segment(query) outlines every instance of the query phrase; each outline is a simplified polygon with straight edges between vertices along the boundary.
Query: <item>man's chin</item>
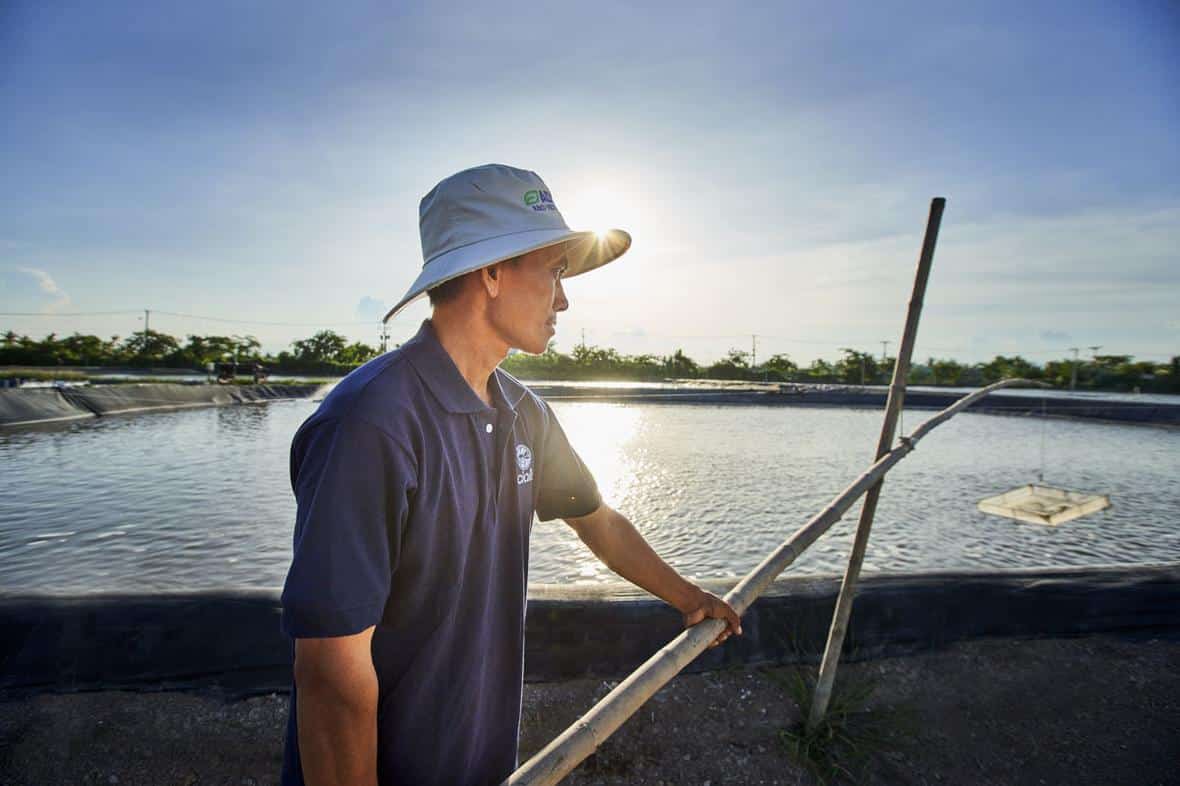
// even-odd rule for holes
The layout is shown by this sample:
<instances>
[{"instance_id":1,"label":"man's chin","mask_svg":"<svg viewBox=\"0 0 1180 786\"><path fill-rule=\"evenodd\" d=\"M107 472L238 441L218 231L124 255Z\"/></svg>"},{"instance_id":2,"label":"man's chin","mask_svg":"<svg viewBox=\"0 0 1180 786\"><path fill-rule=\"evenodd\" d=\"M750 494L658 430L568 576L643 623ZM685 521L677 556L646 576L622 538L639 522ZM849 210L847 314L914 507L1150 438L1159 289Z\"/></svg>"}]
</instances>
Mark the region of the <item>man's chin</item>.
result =
<instances>
[{"instance_id":1,"label":"man's chin","mask_svg":"<svg viewBox=\"0 0 1180 786\"><path fill-rule=\"evenodd\" d=\"M549 335L536 337L527 342L522 342L518 349L523 352L534 355L543 354L547 349L551 338L553 334L549 332Z\"/></svg>"}]
</instances>

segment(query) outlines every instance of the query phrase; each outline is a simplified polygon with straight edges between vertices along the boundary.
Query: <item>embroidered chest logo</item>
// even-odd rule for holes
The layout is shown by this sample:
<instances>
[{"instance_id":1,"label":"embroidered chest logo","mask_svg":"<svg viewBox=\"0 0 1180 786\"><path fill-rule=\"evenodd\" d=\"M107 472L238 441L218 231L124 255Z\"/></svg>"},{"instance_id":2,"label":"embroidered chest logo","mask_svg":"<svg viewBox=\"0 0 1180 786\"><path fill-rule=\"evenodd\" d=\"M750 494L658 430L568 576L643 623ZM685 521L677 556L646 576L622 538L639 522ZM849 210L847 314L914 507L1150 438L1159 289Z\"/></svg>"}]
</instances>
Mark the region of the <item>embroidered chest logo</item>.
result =
<instances>
[{"instance_id":1,"label":"embroidered chest logo","mask_svg":"<svg viewBox=\"0 0 1180 786\"><path fill-rule=\"evenodd\" d=\"M533 477L533 459L531 451L527 445L521 444L516 444L516 464L518 469L517 480L517 484L520 485L532 481Z\"/></svg>"}]
</instances>

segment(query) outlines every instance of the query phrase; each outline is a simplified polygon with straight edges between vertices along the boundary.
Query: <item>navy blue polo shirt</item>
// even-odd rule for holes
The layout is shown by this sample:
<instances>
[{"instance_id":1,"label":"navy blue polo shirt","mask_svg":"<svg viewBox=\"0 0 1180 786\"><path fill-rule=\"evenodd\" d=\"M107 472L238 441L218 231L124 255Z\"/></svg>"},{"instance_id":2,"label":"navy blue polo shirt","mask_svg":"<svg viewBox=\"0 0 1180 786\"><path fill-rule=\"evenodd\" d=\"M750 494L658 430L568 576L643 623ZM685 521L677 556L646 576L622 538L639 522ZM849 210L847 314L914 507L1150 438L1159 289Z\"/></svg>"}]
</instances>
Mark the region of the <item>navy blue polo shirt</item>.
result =
<instances>
[{"instance_id":1,"label":"navy blue polo shirt","mask_svg":"<svg viewBox=\"0 0 1180 786\"><path fill-rule=\"evenodd\" d=\"M548 404L498 368L489 383L494 406L487 406L468 385L440 343L428 319L411 341L348 374L295 433L290 454L291 481L297 502L293 557L282 595L282 628L291 638L351 635L375 625L371 651L379 684L378 725L378 768L380 784L499 784L515 768L523 673L523 646L529 539L534 513L543 520L587 515L601 504L595 481L572 449ZM293 686L282 777L283 786L303 784L296 724L297 696Z\"/></svg>"}]
</instances>

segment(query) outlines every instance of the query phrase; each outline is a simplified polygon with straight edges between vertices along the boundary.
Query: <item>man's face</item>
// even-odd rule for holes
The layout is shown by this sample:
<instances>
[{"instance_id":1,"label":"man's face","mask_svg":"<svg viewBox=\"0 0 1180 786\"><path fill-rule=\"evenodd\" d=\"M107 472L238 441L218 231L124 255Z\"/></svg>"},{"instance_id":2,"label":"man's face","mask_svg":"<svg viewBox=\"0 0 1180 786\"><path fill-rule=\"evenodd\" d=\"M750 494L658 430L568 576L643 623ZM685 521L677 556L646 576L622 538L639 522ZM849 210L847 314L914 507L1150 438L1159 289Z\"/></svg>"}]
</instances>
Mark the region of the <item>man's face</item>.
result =
<instances>
[{"instance_id":1,"label":"man's face","mask_svg":"<svg viewBox=\"0 0 1180 786\"><path fill-rule=\"evenodd\" d=\"M518 259L516 263L497 266L500 283L499 296L492 301L490 315L493 323L511 346L533 354L543 353L555 333L557 313L566 310L569 304L564 294L561 277L566 267L563 244L530 252Z\"/></svg>"}]
</instances>

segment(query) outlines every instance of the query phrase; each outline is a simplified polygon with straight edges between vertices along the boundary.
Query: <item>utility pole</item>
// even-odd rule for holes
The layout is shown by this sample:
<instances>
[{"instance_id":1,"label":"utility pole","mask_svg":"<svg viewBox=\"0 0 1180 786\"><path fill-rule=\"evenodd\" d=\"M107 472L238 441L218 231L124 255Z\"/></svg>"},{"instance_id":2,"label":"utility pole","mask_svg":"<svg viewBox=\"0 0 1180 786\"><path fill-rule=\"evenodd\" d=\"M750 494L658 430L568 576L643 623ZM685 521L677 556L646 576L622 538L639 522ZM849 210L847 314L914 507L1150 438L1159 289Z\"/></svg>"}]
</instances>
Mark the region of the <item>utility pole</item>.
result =
<instances>
[{"instance_id":1,"label":"utility pole","mask_svg":"<svg viewBox=\"0 0 1180 786\"><path fill-rule=\"evenodd\" d=\"M1076 389L1077 375L1078 359L1080 348L1076 347L1069 348L1074 354L1074 359L1071 368L1071 374L1070 389L1071 391Z\"/></svg>"},{"instance_id":2,"label":"utility pole","mask_svg":"<svg viewBox=\"0 0 1180 786\"><path fill-rule=\"evenodd\" d=\"M387 323L382 322L380 341L381 339L381 353L383 354L387 351L387 347L389 335Z\"/></svg>"},{"instance_id":3,"label":"utility pole","mask_svg":"<svg viewBox=\"0 0 1180 786\"><path fill-rule=\"evenodd\" d=\"M1101 349L1103 345L1094 345L1088 347L1092 354L1092 360L1096 361L1096 355L1097 351Z\"/></svg>"},{"instance_id":4,"label":"utility pole","mask_svg":"<svg viewBox=\"0 0 1180 786\"><path fill-rule=\"evenodd\" d=\"M145 313L144 320L145 326L144 331L145 341L150 328L150 309L144 309L144 315Z\"/></svg>"},{"instance_id":5,"label":"utility pole","mask_svg":"<svg viewBox=\"0 0 1180 786\"><path fill-rule=\"evenodd\" d=\"M751 368L752 369L757 367L756 358L756 335L752 335Z\"/></svg>"},{"instance_id":6,"label":"utility pole","mask_svg":"<svg viewBox=\"0 0 1180 786\"><path fill-rule=\"evenodd\" d=\"M581 330L581 347L584 353L586 347L585 328L584 330L584 326Z\"/></svg>"},{"instance_id":7,"label":"utility pole","mask_svg":"<svg viewBox=\"0 0 1180 786\"><path fill-rule=\"evenodd\" d=\"M893 342L885 340L887 341L881 341L883 347L882 358L883 365L887 359L887 348L888 344Z\"/></svg>"}]
</instances>

